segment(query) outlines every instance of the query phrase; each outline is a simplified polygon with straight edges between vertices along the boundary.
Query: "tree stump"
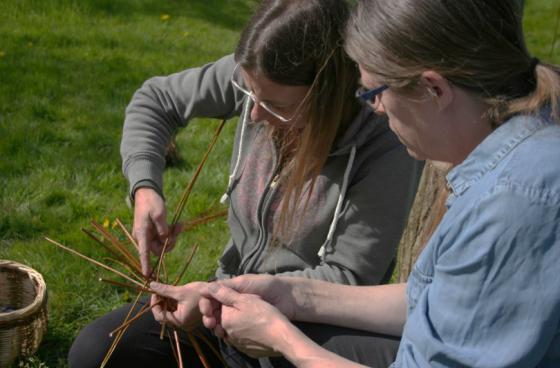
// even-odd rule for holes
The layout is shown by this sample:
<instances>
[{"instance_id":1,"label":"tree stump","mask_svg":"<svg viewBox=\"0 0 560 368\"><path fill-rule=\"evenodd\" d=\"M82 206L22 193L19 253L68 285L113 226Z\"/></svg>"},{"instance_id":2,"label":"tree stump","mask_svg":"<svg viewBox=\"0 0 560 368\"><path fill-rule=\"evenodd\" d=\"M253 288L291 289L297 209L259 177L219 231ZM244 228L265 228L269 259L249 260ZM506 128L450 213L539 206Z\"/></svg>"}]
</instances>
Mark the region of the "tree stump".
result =
<instances>
[{"instance_id":1,"label":"tree stump","mask_svg":"<svg viewBox=\"0 0 560 368\"><path fill-rule=\"evenodd\" d=\"M417 258L438 225L446 210L445 204L448 196L445 176L450 168L444 164L430 161L427 161L424 167L415 199L412 206L406 226L400 241L397 261L398 273L397 282L406 282L408 277Z\"/></svg>"}]
</instances>

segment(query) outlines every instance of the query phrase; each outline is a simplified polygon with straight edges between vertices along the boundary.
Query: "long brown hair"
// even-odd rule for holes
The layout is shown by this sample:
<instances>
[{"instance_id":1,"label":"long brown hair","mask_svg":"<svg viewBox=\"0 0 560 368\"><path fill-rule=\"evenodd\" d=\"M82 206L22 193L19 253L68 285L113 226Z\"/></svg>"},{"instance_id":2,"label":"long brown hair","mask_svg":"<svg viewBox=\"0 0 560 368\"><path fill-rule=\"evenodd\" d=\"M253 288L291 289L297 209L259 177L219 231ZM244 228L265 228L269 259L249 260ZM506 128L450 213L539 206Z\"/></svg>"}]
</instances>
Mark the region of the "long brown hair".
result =
<instances>
[{"instance_id":1,"label":"long brown hair","mask_svg":"<svg viewBox=\"0 0 560 368\"><path fill-rule=\"evenodd\" d=\"M282 191L282 203L280 208L279 223L275 225L274 234L284 234L294 220L292 216L302 198L309 199L316 179L325 162L337 135L342 133L359 107L353 95L357 86L358 72L356 65L346 54L341 46L345 25L349 15L348 6L344 0L263 0L244 30L235 52L235 59L243 68L258 73L279 84L297 86L311 86L310 91L301 109L305 113L306 121L302 131L290 131L280 145L280 151L284 159L281 179ZM310 181L309 191L303 187Z\"/></svg>"},{"instance_id":2,"label":"long brown hair","mask_svg":"<svg viewBox=\"0 0 560 368\"><path fill-rule=\"evenodd\" d=\"M541 63L530 55L525 44L521 22L522 8L519 1L505 0L480 0L458 1L424 0L360 0L348 24L345 48L349 54L369 72L379 76L392 88L406 90L416 85L423 71L434 70L456 85L470 91L481 98L489 107L487 115L493 125L499 125L512 115L520 113L535 113L544 105L550 104L554 118L559 119L558 101L560 97L560 70L557 66Z\"/></svg>"}]
</instances>

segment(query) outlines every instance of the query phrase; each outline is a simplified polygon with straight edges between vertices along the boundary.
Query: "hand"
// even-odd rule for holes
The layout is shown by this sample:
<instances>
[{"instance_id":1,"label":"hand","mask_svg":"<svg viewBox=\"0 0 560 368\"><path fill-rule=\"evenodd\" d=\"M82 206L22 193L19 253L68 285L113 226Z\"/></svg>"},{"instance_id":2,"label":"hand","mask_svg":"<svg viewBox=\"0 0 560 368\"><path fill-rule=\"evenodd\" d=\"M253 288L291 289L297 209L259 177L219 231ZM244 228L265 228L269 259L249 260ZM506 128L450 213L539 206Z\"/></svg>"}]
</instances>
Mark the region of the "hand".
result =
<instances>
[{"instance_id":1,"label":"hand","mask_svg":"<svg viewBox=\"0 0 560 368\"><path fill-rule=\"evenodd\" d=\"M165 322L187 331L192 331L201 324L201 315L198 308L199 300L201 296L201 290L206 288L206 283L202 282L194 282L186 284L182 286L176 286L161 284L156 282L152 282L149 287L158 294L152 296L151 305L158 303L162 297L168 298L177 301L177 308L173 311L166 310L162 305L155 305L152 310L155 319L161 323Z\"/></svg>"},{"instance_id":2,"label":"hand","mask_svg":"<svg viewBox=\"0 0 560 368\"><path fill-rule=\"evenodd\" d=\"M263 300L257 295L239 293L218 283L213 283L202 293L201 304L201 311L203 315L203 322L206 327L213 329L217 336L222 338L228 343L235 346L240 351L254 358L279 355L279 351L274 347L278 345L278 340L283 338L285 327L290 324L286 317L276 308ZM221 322L218 324L211 323L217 321Z\"/></svg>"},{"instance_id":3,"label":"hand","mask_svg":"<svg viewBox=\"0 0 560 368\"><path fill-rule=\"evenodd\" d=\"M140 260L142 272L145 276L149 276L151 272L150 257L150 251L159 256L161 253L166 240L170 235L170 231L167 222L167 217L165 204L162 198L153 188L141 187L135 191L135 198L133 236L138 241ZM175 242L175 237L180 229L176 228L172 233L166 250L171 250Z\"/></svg>"},{"instance_id":4,"label":"hand","mask_svg":"<svg viewBox=\"0 0 560 368\"><path fill-rule=\"evenodd\" d=\"M257 295L262 299L275 307L279 310L289 319L294 319L295 315L296 302L295 300L293 283L289 282L296 279L291 278L286 278L269 275L244 275L229 279L217 281L220 285L228 287L240 293Z\"/></svg>"}]
</instances>

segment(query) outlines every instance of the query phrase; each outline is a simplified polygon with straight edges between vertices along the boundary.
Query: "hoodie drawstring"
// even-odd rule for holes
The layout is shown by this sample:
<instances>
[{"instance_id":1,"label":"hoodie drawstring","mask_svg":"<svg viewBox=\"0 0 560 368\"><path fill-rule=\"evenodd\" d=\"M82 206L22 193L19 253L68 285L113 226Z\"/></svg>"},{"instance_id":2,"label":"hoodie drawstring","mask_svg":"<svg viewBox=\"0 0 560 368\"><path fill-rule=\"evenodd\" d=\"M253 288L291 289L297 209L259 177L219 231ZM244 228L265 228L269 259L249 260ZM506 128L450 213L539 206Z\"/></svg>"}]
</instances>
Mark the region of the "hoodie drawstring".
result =
<instances>
[{"instance_id":1,"label":"hoodie drawstring","mask_svg":"<svg viewBox=\"0 0 560 368\"><path fill-rule=\"evenodd\" d=\"M250 111L249 106L252 99L247 99L244 110L244 114L241 116L242 122L242 126L240 134L240 139L238 147L236 163L232 172L228 180L228 184L225 192L222 196L220 200L221 204L229 203L229 196L231 192L232 188L233 182L237 174L240 164L241 160L241 156L246 125L247 125L247 116Z\"/></svg>"},{"instance_id":2,"label":"hoodie drawstring","mask_svg":"<svg viewBox=\"0 0 560 368\"><path fill-rule=\"evenodd\" d=\"M332 239L337 225L344 200L348 186L349 179L351 170L355 159L356 151L356 145L353 145L351 150L346 169L344 175L342 185L337 203L333 217L326 240L320 249L318 253L319 257L324 260L324 257L326 253L326 247L332 243Z\"/></svg>"}]
</instances>

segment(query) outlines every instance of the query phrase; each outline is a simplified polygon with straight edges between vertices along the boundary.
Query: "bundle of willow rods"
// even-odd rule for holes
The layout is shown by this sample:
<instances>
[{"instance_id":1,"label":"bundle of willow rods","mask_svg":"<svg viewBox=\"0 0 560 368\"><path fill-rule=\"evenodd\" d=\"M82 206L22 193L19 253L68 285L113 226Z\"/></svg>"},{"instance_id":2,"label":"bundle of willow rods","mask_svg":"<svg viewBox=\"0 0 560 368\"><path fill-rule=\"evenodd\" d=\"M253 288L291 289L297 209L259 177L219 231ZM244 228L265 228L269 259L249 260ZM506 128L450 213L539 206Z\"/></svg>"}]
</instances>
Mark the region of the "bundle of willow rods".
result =
<instances>
[{"instance_id":1,"label":"bundle of willow rods","mask_svg":"<svg viewBox=\"0 0 560 368\"><path fill-rule=\"evenodd\" d=\"M48 237L45 240L70 253L112 273L122 279L116 280L102 278L99 280L109 284L134 290L138 293L123 323L110 334L113 341L100 367L105 367L124 333L136 320L149 311L156 305L161 305L164 310L174 311L178 302L160 296L159 301L151 305L145 305L134 316L134 311L143 293L156 294L148 287L151 281L168 281L168 273L165 264L165 257L166 251L169 246L170 238L165 239L163 249L151 274L147 277L143 275L138 257L138 245L131 234L120 220L116 219L117 228L122 232L121 236L115 236L111 231L94 221L90 222L93 230L81 229L84 233L108 251L111 256L108 260L114 267L85 255ZM226 214L224 210L208 214L180 225L179 220L187 203L195 183L201 172L226 122L224 119L217 129L198 167L183 193L176 209L170 226L171 232L179 226L182 232L187 231L199 225L213 220ZM162 339L167 333L175 359L179 368L183 368L178 332L173 328L171 334L164 322L160 335ZM187 333L188 337L200 360L205 367L209 368L208 362L202 351L196 337L191 333ZM177 285L187 270L199 246L194 245L190 255L175 278L172 284ZM213 352L221 361L224 366L226 365L220 354L203 335L195 336L208 345Z\"/></svg>"}]
</instances>

